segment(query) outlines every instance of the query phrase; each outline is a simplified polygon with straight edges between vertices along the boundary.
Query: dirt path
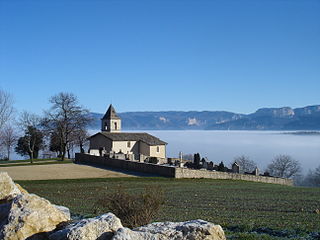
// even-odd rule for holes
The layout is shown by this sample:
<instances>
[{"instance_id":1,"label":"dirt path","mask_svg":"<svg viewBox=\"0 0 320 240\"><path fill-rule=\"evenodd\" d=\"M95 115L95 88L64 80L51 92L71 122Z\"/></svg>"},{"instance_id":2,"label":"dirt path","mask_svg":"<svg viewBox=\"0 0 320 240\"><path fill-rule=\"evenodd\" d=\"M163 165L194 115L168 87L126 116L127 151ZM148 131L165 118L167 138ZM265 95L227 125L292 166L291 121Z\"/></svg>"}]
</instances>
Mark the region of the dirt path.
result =
<instances>
[{"instance_id":1,"label":"dirt path","mask_svg":"<svg viewBox=\"0 0 320 240\"><path fill-rule=\"evenodd\" d=\"M56 164L44 165L22 166L0 167L0 171L8 172L9 175L15 180L36 180L59 179L67 179L90 178L101 178L124 177L132 177L137 176L129 173L124 173L116 171L104 169L83 165L74 164Z\"/></svg>"}]
</instances>

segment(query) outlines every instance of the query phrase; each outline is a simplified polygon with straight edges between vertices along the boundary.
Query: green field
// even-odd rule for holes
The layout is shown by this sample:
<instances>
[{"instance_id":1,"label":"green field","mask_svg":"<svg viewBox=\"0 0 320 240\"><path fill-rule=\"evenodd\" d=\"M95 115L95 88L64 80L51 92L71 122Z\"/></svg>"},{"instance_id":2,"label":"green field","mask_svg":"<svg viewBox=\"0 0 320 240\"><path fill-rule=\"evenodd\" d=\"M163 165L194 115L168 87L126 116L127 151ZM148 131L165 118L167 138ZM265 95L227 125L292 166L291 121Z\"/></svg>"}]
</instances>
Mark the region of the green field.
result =
<instances>
[{"instance_id":1,"label":"green field","mask_svg":"<svg viewBox=\"0 0 320 240\"><path fill-rule=\"evenodd\" d=\"M44 197L57 204L69 207L73 214L77 214L87 217L102 213L102 210L94 207L98 200L112 193L115 186L120 185L125 187L133 193L142 191L146 185L159 185L165 190L166 201L155 221L182 221L194 219L203 219L221 225L225 228L230 239L283 239L287 236L294 235L301 236L320 231L320 215L314 211L320 208L320 188L312 188L292 187L241 181L200 179L187 179L179 180L164 178L111 178L109 179L51 180L41 181L17 181L29 191ZM254 231L266 231L267 235L255 234ZM285 235L279 238L272 236L281 234L286 229Z\"/></svg>"}]
</instances>

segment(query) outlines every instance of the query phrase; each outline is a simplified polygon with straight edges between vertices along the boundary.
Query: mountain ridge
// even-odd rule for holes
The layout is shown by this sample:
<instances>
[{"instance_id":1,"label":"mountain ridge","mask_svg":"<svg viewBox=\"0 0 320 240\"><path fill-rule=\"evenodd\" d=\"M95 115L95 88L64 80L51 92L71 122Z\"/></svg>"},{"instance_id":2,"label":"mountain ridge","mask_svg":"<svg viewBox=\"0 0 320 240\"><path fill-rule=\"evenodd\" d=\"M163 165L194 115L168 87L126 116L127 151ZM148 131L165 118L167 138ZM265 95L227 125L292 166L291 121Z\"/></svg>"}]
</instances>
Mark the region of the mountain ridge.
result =
<instances>
[{"instance_id":1,"label":"mountain ridge","mask_svg":"<svg viewBox=\"0 0 320 240\"><path fill-rule=\"evenodd\" d=\"M153 111L129 112L117 113L122 120L122 126L124 130L209 130L320 130L320 105L311 105L299 108L284 107L274 108L260 108L253 113L247 114L237 113L226 111ZM90 113L94 120L94 121L91 127L96 128L100 128L100 120L103 115L102 113Z\"/></svg>"}]
</instances>

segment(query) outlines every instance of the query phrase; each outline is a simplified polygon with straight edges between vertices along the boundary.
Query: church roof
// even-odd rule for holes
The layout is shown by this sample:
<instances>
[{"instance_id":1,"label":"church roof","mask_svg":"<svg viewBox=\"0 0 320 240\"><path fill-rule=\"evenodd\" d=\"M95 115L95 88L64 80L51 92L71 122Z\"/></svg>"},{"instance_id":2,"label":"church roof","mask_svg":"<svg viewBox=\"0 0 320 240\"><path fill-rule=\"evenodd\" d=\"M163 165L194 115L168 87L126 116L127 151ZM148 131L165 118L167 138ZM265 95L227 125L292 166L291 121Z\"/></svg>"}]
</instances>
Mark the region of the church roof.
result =
<instances>
[{"instance_id":1,"label":"church roof","mask_svg":"<svg viewBox=\"0 0 320 240\"><path fill-rule=\"evenodd\" d=\"M103 117L102 119L120 119L120 118L117 114L113 106L112 105L111 103L107 111Z\"/></svg>"},{"instance_id":2,"label":"church roof","mask_svg":"<svg viewBox=\"0 0 320 240\"><path fill-rule=\"evenodd\" d=\"M99 134L101 134L107 138L108 138L113 141L140 141L144 142L149 145L163 145L168 144L158 138L147 133L132 133L120 132L116 133L110 132L100 132L90 137L91 138Z\"/></svg>"}]
</instances>

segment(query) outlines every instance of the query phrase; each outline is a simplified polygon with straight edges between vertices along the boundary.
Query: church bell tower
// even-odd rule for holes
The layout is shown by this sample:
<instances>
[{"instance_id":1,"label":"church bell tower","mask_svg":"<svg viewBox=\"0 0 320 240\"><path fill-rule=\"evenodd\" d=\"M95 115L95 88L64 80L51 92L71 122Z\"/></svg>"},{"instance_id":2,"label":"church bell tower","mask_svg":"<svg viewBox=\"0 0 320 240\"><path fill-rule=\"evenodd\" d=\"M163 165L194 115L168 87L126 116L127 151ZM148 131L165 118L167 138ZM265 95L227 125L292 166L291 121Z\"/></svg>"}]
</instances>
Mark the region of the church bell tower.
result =
<instances>
[{"instance_id":1,"label":"church bell tower","mask_svg":"<svg viewBox=\"0 0 320 240\"><path fill-rule=\"evenodd\" d=\"M112 132L120 132L121 130L121 120L119 116L117 114L111 103L107 111L101 120L101 131Z\"/></svg>"}]
</instances>

